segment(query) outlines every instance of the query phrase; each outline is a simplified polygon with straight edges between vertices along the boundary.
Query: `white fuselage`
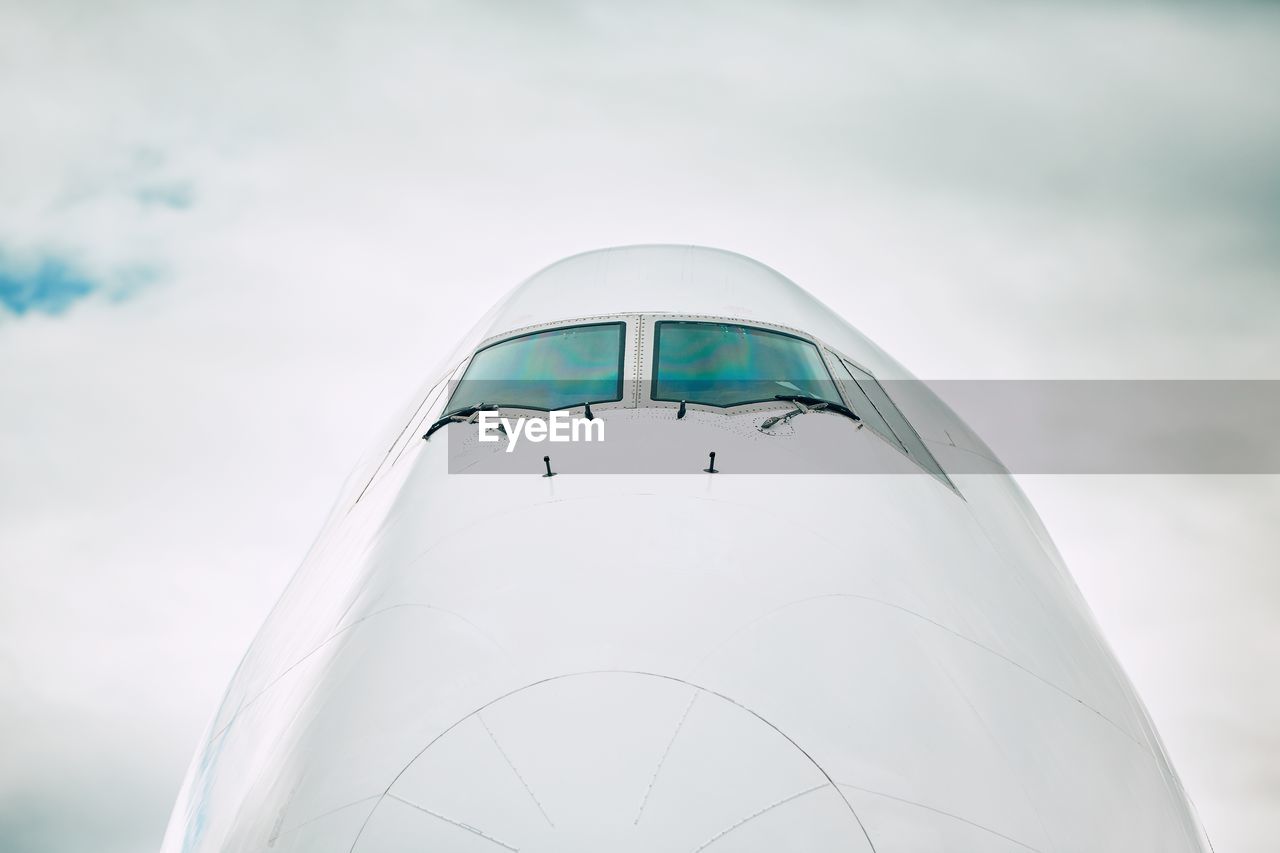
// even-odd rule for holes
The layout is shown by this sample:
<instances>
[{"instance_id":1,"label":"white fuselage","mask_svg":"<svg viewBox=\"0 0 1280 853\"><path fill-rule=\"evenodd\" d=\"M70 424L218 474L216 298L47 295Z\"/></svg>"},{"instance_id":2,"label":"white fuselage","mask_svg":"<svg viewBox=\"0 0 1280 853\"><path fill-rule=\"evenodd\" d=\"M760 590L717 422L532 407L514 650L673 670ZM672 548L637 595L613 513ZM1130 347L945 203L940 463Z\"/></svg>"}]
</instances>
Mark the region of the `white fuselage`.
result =
<instances>
[{"instance_id":1,"label":"white fuselage","mask_svg":"<svg viewBox=\"0 0 1280 853\"><path fill-rule=\"evenodd\" d=\"M654 317L706 317L785 328L880 375L897 366L790 290L782 277L739 256L681 247L644 247L578 256L531 278L446 368L353 477L317 543L241 665L191 770L166 838L164 851L526 851L530 853L754 851L1041 851L1045 853L1202 853L1208 847L1145 713L1025 498L993 459L990 473L935 475L862 423L819 410L791 418L773 434L760 425L792 408L781 402L726 409L655 401L647 389ZM594 406L604 442L512 440L481 441L479 423L455 422L423 441L478 344L583 318L626 322L624 371L640 383L622 401ZM924 428L925 412L953 419L935 400L898 401L942 472L956 455L988 452L958 423ZM832 459L881 458L884 473L824 473ZM610 286L609 305L582 281ZM665 293L646 280L677 281ZM711 450L719 473L704 473Z\"/></svg>"}]
</instances>

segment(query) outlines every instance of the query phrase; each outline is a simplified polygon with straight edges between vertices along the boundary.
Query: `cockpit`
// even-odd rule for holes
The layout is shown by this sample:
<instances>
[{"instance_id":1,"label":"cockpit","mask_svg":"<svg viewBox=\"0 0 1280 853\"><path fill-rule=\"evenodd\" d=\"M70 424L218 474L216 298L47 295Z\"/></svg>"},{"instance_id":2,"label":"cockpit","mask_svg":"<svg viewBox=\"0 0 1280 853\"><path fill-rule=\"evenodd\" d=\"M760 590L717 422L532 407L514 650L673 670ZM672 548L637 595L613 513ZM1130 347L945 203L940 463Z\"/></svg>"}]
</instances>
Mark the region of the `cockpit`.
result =
<instances>
[{"instance_id":1,"label":"cockpit","mask_svg":"<svg viewBox=\"0 0 1280 853\"><path fill-rule=\"evenodd\" d=\"M872 373L827 344L797 329L735 319L656 314L623 314L517 330L482 343L454 376L452 390L436 424L440 426L483 409L531 413L580 408L603 412L613 408L678 408L681 414L690 409L727 414L772 409L842 413L945 482L947 477L904 415ZM763 422L765 430L786 418L785 414Z\"/></svg>"},{"instance_id":2,"label":"cockpit","mask_svg":"<svg viewBox=\"0 0 1280 853\"><path fill-rule=\"evenodd\" d=\"M556 419L603 421L611 440L557 449L557 461L580 473L677 473L714 467L705 456L717 448L733 452L734 473L924 473L958 495L959 490L937 458L999 472L999 464L935 394L828 307L777 271L742 255L706 247L658 245L595 250L555 262L517 286L478 323L399 417L385 452L368 460L370 474L352 491L356 502L391 471L405 471L411 447L439 447L430 437L446 430L448 470L502 474L530 461L513 458L517 421L549 430ZM493 456L492 434L479 425L498 422L502 456Z\"/></svg>"}]
</instances>

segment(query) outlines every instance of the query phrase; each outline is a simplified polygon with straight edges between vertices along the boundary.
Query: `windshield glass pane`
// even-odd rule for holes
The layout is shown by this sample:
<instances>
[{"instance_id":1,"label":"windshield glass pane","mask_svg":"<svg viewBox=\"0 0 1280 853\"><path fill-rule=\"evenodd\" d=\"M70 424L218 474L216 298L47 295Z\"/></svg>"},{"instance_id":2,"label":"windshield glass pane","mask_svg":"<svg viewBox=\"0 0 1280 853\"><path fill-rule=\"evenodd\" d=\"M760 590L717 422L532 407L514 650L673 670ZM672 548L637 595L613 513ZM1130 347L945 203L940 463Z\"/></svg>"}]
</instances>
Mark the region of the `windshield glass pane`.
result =
<instances>
[{"instance_id":1,"label":"windshield glass pane","mask_svg":"<svg viewBox=\"0 0 1280 853\"><path fill-rule=\"evenodd\" d=\"M494 344L476 353L445 410L451 412L481 404L547 410L620 400L622 396L622 366L625 323L617 322L561 328L529 334Z\"/></svg>"},{"instance_id":2,"label":"windshield glass pane","mask_svg":"<svg viewBox=\"0 0 1280 853\"><path fill-rule=\"evenodd\" d=\"M808 341L783 333L734 324L674 321L662 321L655 324L655 369L651 396L656 400L684 401L722 407L773 400L777 395L802 395L840 403L840 398L816 347Z\"/></svg>"},{"instance_id":3,"label":"windshield glass pane","mask_svg":"<svg viewBox=\"0 0 1280 853\"><path fill-rule=\"evenodd\" d=\"M837 358L837 362L848 373L851 381L841 381L849 399L850 408L862 417L865 424L870 427L948 485L952 484L909 422L889 397L882 385L869 373L847 360Z\"/></svg>"},{"instance_id":4,"label":"windshield glass pane","mask_svg":"<svg viewBox=\"0 0 1280 853\"><path fill-rule=\"evenodd\" d=\"M837 372L850 409L861 418L864 424L898 448L904 449L899 439L868 395L864 388L864 384L874 383L874 378L868 373L842 359L836 358Z\"/></svg>"}]
</instances>

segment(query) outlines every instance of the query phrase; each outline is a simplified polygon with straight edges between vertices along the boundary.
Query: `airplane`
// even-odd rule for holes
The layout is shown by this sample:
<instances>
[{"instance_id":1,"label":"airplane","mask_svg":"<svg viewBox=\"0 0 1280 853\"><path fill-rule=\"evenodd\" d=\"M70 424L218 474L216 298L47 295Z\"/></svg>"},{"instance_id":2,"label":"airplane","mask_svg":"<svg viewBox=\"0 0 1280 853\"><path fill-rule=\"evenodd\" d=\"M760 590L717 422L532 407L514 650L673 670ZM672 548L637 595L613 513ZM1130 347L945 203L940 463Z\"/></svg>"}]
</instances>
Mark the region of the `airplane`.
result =
<instances>
[{"instance_id":1,"label":"airplane","mask_svg":"<svg viewBox=\"0 0 1280 853\"><path fill-rule=\"evenodd\" d=\"M245 655L196 752L163 841L163 853L399 853L403 851L559 853L929 853L1208 853L1210 845L1150 720L1034 510L991 450L923 383L793 281L747 256L698 246L644 245L589 251L552 264L513 289L478 324L397 417L346 482L318 538Z\"/></svg>"}]
</instances>

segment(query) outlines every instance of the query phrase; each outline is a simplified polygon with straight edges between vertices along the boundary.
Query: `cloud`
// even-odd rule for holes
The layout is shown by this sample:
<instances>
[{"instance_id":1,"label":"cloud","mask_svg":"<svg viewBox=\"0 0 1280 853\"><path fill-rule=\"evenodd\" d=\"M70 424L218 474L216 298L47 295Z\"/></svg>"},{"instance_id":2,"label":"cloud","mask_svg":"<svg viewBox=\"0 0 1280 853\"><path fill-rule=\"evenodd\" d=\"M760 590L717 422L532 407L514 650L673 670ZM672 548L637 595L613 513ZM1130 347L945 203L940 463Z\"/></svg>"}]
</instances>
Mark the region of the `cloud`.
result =
<instances>
[{"instance_id":1,"label":"cloud","mask_svg":"<svg viewBox=\"0 0 1280 853\"><path fill-rule=\"evenodd\" d=\"M101 288L101 283L92 280L66 259L49 256L42 257L33 264L20 264L10 260L6 254L0 253L0 305L18 317L33 311L53 315L62 314L75 302L88 296Z\"/></svg>"},{"instance_id":2,"label":"cloud","mask_svg":"<svg viewBox=\"0 0 1280 853\"><path fill-rule=\"evenodd\" d=\"M0 110L0 366L0 428L0 669L0 709L25 708L0 726L0 801L21 804L24 846L58 853L156 844L185 761L235 662L303 551L356 452L472 321L521 277L570 252L616 243L676 240L740 249L796 278L924 377L1275 377L1280 165L1280 11L1266 4L1086 3L719 4L459 3L100 4L62 1L5 5L0 13ZM1149 638L1179 640L1177 622L1135 638L1127 595L1205 570L1177 555L1224 553L1210 574L1248 590L1277 542L1262 520L1219 534L1152 515L1146 491L1104 504L1108 519L1149 518L1140 539L1169 547L1096 574L1090 590L1123 657L1145 666ZM1269 851L1275 840L1274 790L1250 783L1255 759L1231 732L1204 726L1170 744L1194 794L1230 778L1230 809L1204 815L1221 849ZM1243 716L1277 706L1256 688L1274 669L1275 653L1249 630L1228 645L1197 621L1205 662L1229 656L1242 670L1208 690L1157 667L1138 679L1180 721L1204 714L1209 692ZM1098 487L1079 482L1054 508L1066 551L1089 556ZM1226 513L1255 499L1246 489L1207 495L1189 478L1166 501ZM1274 596L1254 596L1247 611L1188 594L1219 628L1241 612L1275 623ZM108 815L82 807L113 776L127 777Z\"/></svg>"},{"instance_id":3,"label":"cloud","mask_svg":"<svg viewBox=\"0 0 1280 853\"><path fill-rule=\"evenodd\" d=\"M53 316L63 315L76 303L95 295L102 295L112 301L122 301L134 295L138 290L159 280L162 274L158 267L141 263L124 266L102 273L90 272L71 256L48 253L36 253L24 258L17 254L0 250L0 307L16 317L37 313Z\"/></svg>"},{"instance_id":4,"label":"cloud","mask_svg":"<svg viewBox=\"0 0 1280 853\"><path fill-rule=\"evenodd\" d=\"M147 206L156 205L177 210L184 210L190 208L194 202L194 189L190 183L174 182L170 183L152 183L141 186L135 191L134 196L141 205Z\"/></svg>"}]
</instances>

